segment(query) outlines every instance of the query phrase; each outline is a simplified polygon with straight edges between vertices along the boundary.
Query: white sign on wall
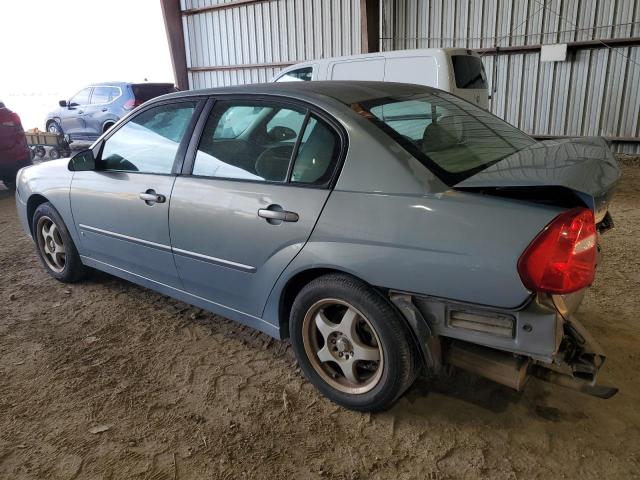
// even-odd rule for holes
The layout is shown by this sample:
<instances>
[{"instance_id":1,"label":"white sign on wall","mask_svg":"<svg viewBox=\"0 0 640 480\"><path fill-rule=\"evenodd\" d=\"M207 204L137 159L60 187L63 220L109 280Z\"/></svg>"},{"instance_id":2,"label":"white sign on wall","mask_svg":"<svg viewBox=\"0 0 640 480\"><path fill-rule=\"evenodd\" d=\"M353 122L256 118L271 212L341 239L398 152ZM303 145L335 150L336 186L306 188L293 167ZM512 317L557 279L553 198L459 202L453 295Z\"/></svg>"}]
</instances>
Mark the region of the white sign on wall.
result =
<instances>
[{"instance_id":1,"label":"white sign on wall","mask_svg":"<svg viewBox=\"0 0 640 480\"><path fill-rule=\"evenodd\" d=\"M566 61L567 53L567 44L555 44L553 45L542 45L541 49L540 60L542 62L547 62Z\"/></svg>"}]
</instances>

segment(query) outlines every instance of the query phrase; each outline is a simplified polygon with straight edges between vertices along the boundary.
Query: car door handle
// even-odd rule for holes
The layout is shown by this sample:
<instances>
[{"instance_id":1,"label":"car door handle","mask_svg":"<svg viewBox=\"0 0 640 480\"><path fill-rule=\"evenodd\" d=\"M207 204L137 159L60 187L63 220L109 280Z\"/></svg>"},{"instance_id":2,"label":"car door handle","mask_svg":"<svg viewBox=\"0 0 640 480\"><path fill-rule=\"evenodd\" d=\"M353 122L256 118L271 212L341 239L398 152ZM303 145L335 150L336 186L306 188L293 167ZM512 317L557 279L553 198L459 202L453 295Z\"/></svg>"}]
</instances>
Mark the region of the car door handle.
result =
<instances>
[{"instance_id":1,"label":"car door handle","mask_svg":"<svg viewBox=\"0 0 640 480\"><path fill-rule=\"evenodd\" d=\"M145 192L141 192L138 197L148 205L152 205L156 203L165 203L166 199L165 195L157 194L154 190L150 189Z\"/></svg>"},{"instance_id":2,"label":"car door handle","mask_svg":"<svg viewBox=\"0 0 640 480\"><path fill-rule=\"evenodd\" d=\"M299 216L296 212L287 211L271 208L265 209L258 209L258 216L267 219L268 221L271 220L290 222L296 222L299 220Z\"/></svg>"},{"instance_id":3,"label":"car door handle","mask_svg":"<svg viewBox=\"0 0 640 480\"><path fill-rule=\"evenodd\" d=\"M103 112L107 112L108 110L108 108L104 107L106 108L102 108L101 111Z\"/></svg>"}]
</instances>

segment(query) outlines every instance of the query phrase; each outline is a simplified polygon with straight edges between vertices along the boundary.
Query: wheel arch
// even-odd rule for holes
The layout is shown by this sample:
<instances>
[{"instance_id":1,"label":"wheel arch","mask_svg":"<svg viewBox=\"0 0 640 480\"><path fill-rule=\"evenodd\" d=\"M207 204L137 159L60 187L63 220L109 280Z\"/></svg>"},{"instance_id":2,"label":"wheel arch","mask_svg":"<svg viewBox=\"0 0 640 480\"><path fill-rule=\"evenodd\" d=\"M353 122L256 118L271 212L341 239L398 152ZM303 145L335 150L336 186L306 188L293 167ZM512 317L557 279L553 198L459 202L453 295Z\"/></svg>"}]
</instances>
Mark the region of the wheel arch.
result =
<instances>
[{"instance_id":1,"label":"wheel arch","mask_svg":"<svg viewBox=\"0 0 640 480\"><path fill-rule=\"evenodd\" d=\"M428 324L423 318L414 318L413 312L403 308L401 303L393 299L390 290L372 285L362 278L350 272L332 267L315 267L299 271L287 281L280 294L279 307L279 322L280 338L284 339L290 337L290 314L294 299L306 285L317 278L329 274L340 274L352 277L366 284L378 293L398 315L410 330L410 336L419 355L421 365L430 369L434 368L433 355L438 356L437 352L430 352L430 346L425 343L431 334Z\"/></svg>"},{"instance_id":2,"label":"wheel arch","mask_svg":"<svg viewBox=\"0 0 640 480\"><path fill-rule=\"evenodd\" d=\"M47 130L49 126L52 123L57 123L59 126L61 122L61 119L58 117L51 117L53 118L48 118L45 123L45 126Z\"/></svg>"},{"instance_id":3,"label":"wheel arch","mask_svg":"<svg viewBox=\"0 0 640 480\"><path fill-rule=\"evenodd\" d=\"M279 314L279 319L278 317L281 338L289 338L289 318L293 301L300 291L310 282L321 276L332 273L336 273L352 275L348 273L334 268L322 267L304 269L298 272L289 279L282 290L280 294L279 306L278 310Z\"/></svg>"},{"instance_id":4,"label":"wheel arch","mask_svg":"<svg viewBox=\"0 0 640 480\"><path fill-rule=\"evenodd\" d=\"M102 125L102 130L101 134L105 133L106 131L118 122L118 120L109 119L105 121L104 121Z\"/></svg>"},{"instance_id":5,"label":"wheel arch","mask_svg":"<svg viewBox=\"0 0 640 480\"><path fill-rule=\"evenodd\" d=\"M32 194L29 198L27 202L27 215L28 225L33 238L33 229L32 225L33 221L33 217L37 208L43 203L50 202L47 198L40 194Z\"/></svg>"}]
</instances>

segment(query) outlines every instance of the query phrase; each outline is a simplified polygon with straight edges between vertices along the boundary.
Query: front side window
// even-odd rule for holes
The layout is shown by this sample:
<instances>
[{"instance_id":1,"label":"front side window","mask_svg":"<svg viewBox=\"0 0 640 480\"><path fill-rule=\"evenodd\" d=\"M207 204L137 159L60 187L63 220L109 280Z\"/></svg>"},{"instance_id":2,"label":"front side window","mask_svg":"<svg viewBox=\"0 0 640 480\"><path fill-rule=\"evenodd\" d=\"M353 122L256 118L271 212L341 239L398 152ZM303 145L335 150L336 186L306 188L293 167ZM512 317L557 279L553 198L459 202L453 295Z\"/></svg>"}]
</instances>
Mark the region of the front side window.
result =
<instances>
[{"instance_id":1,"label":"front side window","mask_svg":"<svg viewBox=\"0 0 640 480\"><path fill-rule=\"evenodd\" d=\"M75 95L69 100L69 104L81 105L85 105L89 104L89 100L91 91L91 87L89 87L82 90Z\"/></svg>"},{"instance_id":2,"label":"front side window","mask_svg":"<svg viewBox=\"0 0 640 480\"><path fill-rule=\"evenodd\" d=\"M390 136L447 184L454 185L508 156L537 143L523 132L484 110L445 92L434 92L400 97L390 97L353 104L352 108L358 113L371 121Z\"/></svg>"},{"instance_id":3,"label":"front side window","mask_svg":"<svg viewBox=\"0 0 640 480\"><path fill-rule=\"evenodd\" d=\"M311 81L313 73L313 67L305 67L289 71L277 79L276 82L297 81Z\"/></svg>"},{"instance_id":4,"label":"front side window","mask_svg":"<svg viewBox=\"0 0 640 480\"><path fill-rule=\"evenodd\" d=\"M101 170L125 171L147 173L171 174L178 149L195 109L195 104L191 102L180 102L171 104L157 106L146 110L137 115L126 123L107 139L103 147L99 164Z\"/></svg>"},{"instance_id":5,"label":"front side window","mask_svg":"<svg viewBox=\"0 0 640 480\"><path fill-rule=\"evenodd\" d=\"M229 102L218 102L211 113L203 132L194 163L193 175L229 179L276 182L290 182L318 185L324 184L330 179L339 151L339 140L333 130L303 109L260 104L233 104Z\"/></svg>"}]
</instances>

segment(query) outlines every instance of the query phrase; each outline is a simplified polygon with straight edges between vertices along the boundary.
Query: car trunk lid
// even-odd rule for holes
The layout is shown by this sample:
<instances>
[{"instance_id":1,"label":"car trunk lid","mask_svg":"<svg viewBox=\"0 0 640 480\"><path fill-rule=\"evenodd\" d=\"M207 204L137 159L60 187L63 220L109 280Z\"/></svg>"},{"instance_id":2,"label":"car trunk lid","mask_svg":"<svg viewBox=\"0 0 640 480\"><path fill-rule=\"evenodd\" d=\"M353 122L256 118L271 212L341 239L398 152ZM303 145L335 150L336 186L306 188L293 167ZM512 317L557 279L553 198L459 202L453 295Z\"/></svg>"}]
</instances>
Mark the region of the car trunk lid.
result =
<instances>
[{"instance_id":1,"label":"car trunk lid","mask_svg":"<svg viewBox=\"0 0 640 480\"><path fill-rule=\"evenodd\" d=\"M543 141L509 156L459 183L454 187L463 190L477 190L504 196L536 201L536 196L543 191L547 193L546 203L557 203L562 206L565 201L562 190L568 190L580 198L585 205L594 211L596 222L601 222L605 217L620 174L616 161L605 140L599 137L585 137L581 138Z\"/></svg>"}]
</instances>

